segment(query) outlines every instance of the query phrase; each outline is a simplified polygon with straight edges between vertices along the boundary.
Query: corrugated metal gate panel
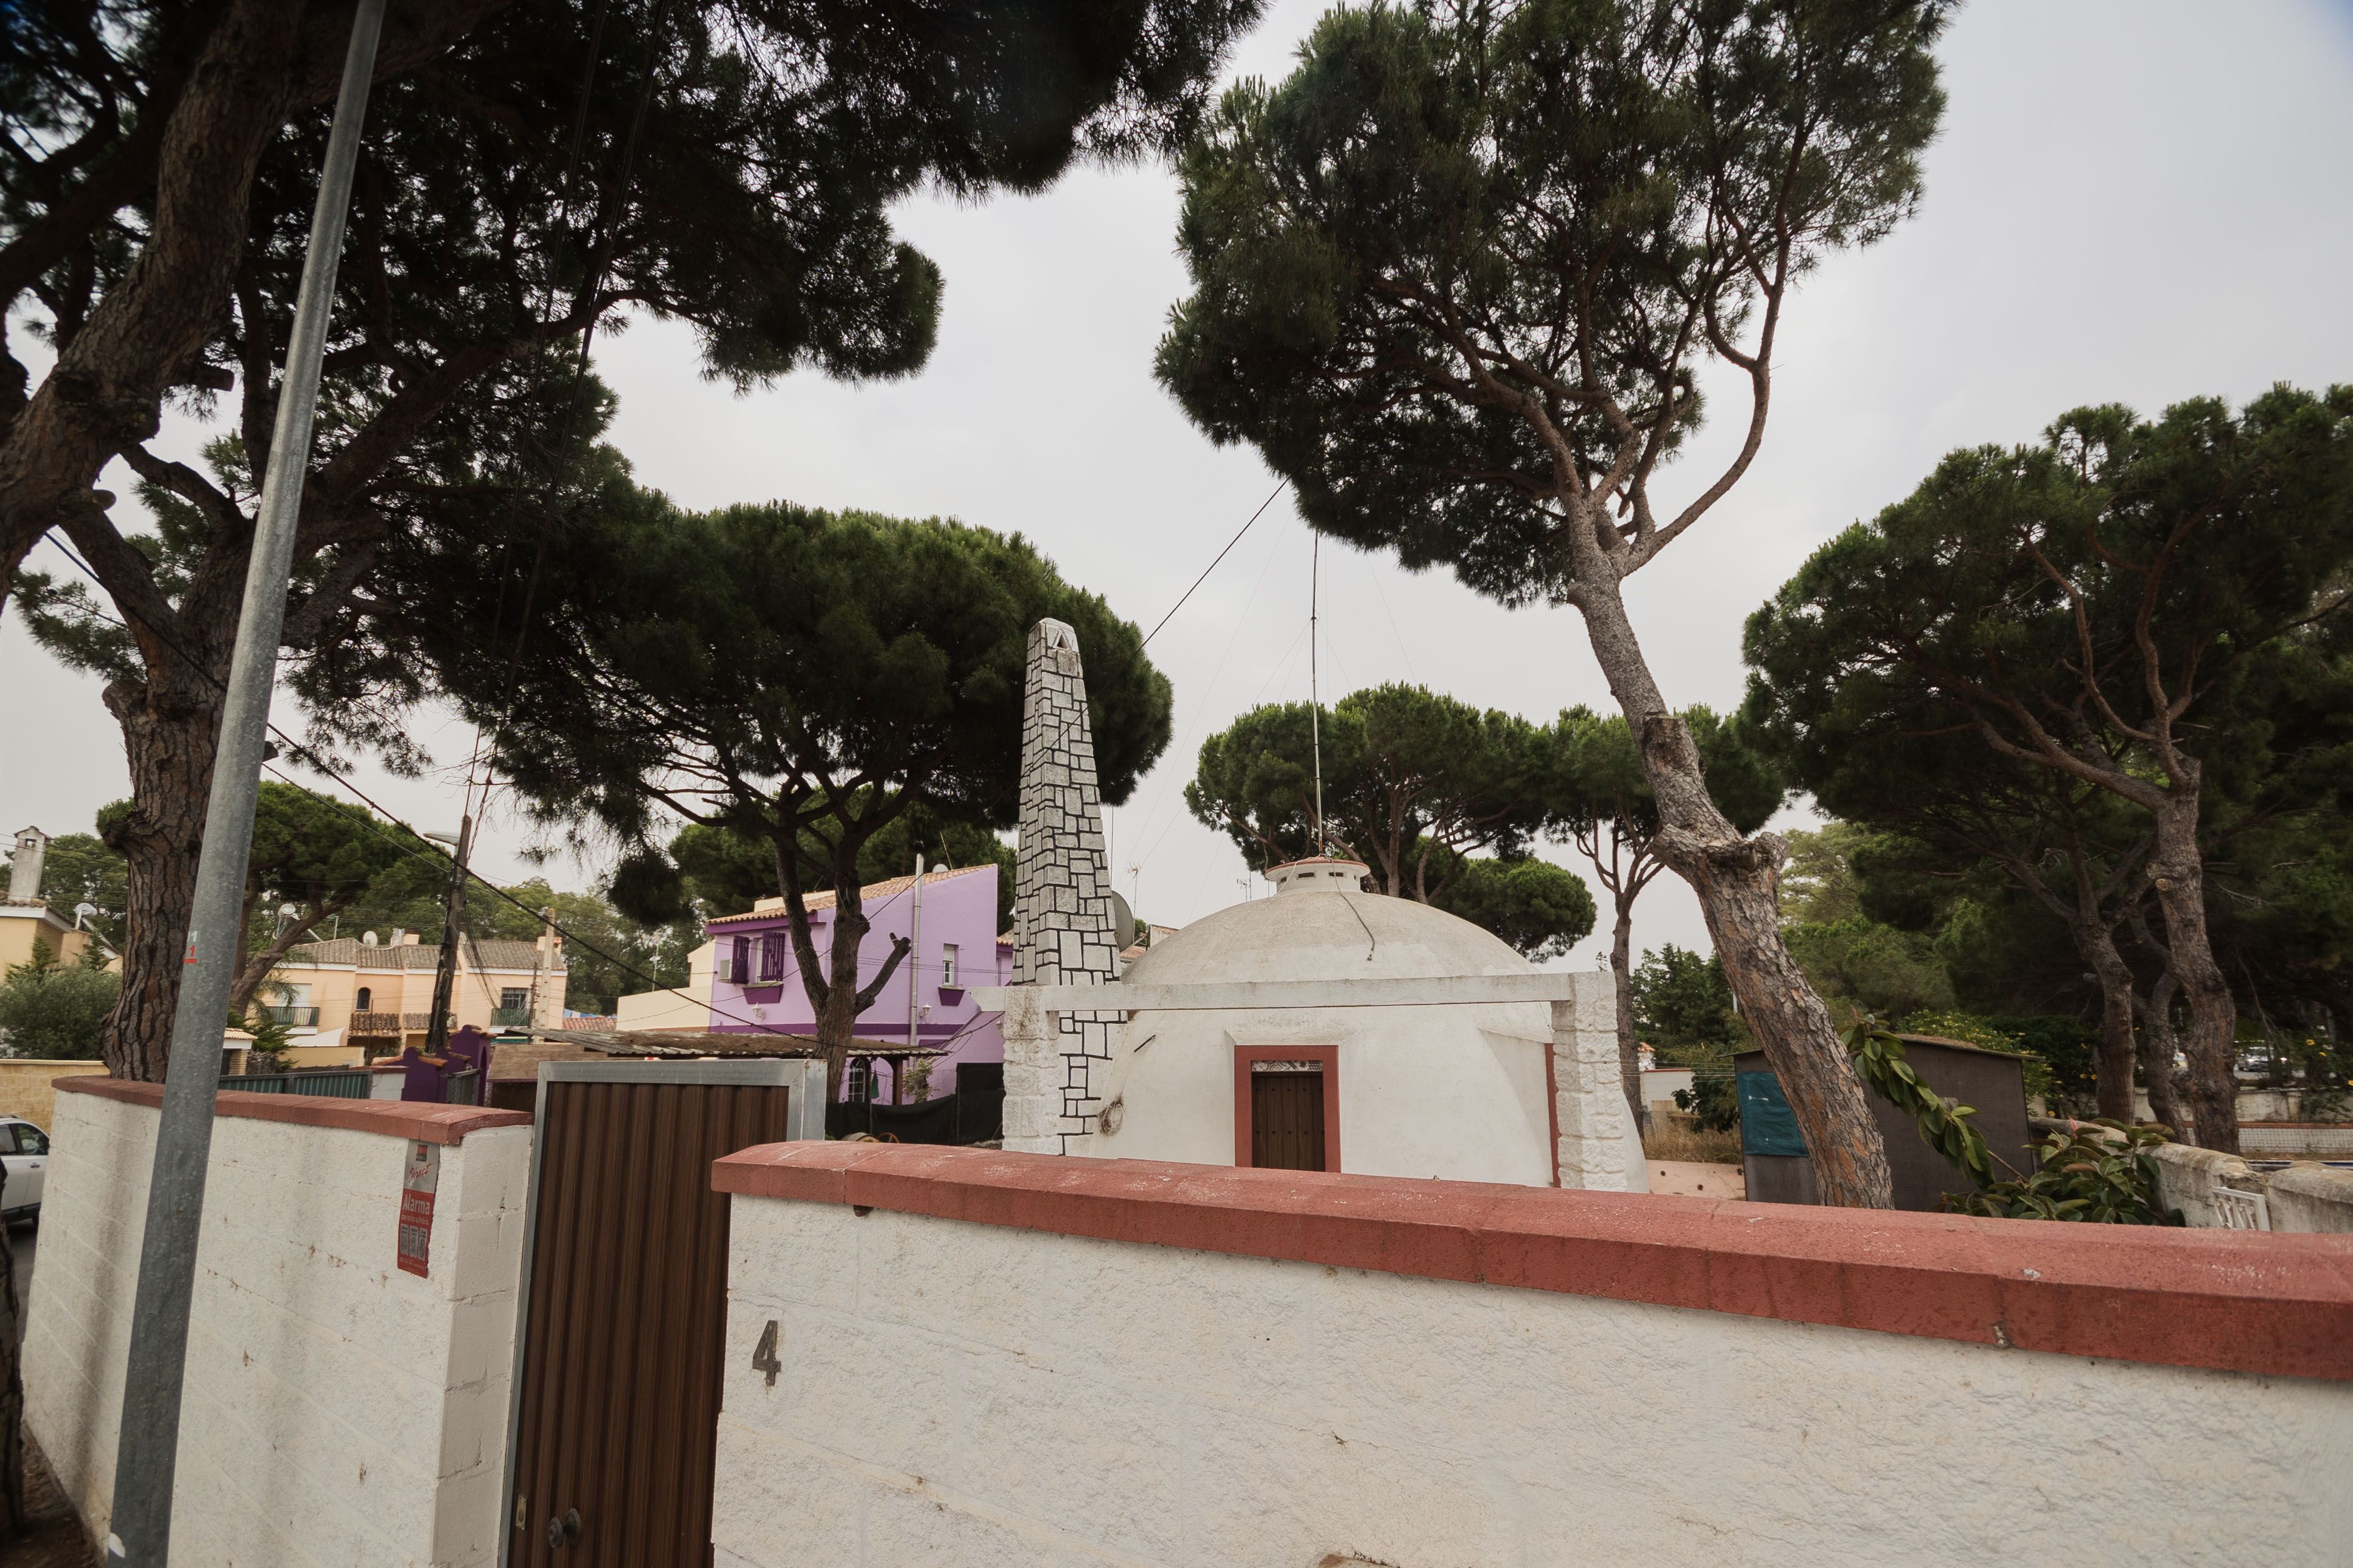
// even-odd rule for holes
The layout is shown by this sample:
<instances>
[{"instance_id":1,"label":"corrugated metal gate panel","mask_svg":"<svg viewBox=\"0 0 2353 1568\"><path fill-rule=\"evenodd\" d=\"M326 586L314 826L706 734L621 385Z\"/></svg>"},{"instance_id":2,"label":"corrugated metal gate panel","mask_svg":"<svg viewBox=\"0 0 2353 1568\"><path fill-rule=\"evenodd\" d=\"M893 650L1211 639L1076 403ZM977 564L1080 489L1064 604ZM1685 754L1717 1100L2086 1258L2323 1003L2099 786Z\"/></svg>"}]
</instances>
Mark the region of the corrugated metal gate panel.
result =
<instances>
[{"instance_id":1,"label":"corrugated metal gate panel","mask_svg":"<svg viewBox=\"0 0 2353 1568\"><path fill-rule=\"evenodd\" d=\"M512 1563L563 1568L692 1568L708 1563L712 1472L724 1328L727 1200L709 1188L711 1162L743 1148L789 1137L789 1089L771 1085L608 1080L544 1082L539 1131L541 1175L518 1434ZM577 1510L578 1541L552 1547L548 1525Z\"/></svg>"},{"instance_id":2,"label":"corrugated metal gate panel","mask_svg":"<svg viewBox=\"0 0 2353 1568\"><path fill-rule=\"evenodd\" d=\"M1251 1165L1263 1169L1324 1170L1324 1081L1322 1072L1253 1072L1250 1076L1251 1117Z\"/></svg>"}]
</instances>

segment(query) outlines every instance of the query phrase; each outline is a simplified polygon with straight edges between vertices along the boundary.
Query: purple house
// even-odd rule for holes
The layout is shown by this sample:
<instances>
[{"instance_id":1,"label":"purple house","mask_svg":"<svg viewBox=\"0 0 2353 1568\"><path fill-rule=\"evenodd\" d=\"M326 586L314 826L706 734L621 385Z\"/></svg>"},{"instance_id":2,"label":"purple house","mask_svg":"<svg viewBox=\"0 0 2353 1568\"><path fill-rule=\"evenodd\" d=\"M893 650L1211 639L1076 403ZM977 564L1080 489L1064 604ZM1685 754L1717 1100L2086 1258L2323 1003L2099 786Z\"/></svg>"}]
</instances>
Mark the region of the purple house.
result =
<instances>
[{"instance_id":1,"label":"purple house","mask_svg":"<svg viewBox=\"0 0 2353 1568\"><path fill-rule=\"evenodd\" d=\"M858 1037L902 1043L907 1039L910 1003L918 1009L918 1043L951 1052L933 1067L928 1088L934 1097L954 1092L958 1063L1003 1061L999 1016L978 1009L975 989L1011 982L1012 945L1000 942L997 919L998 868L989 865L927 872L922 879L919 950L909 954L855 1026ZM760 1028L814 1033L817 1018L798 974L783 899L764 899L748 913L713 919L705 929L714 942L711 1027L717 1032L749 1032ZM861 905L870 925L859 954L861 976L876 973L899 939L909 935L916 915L915 879L911 875L863 887ZM836 899L827 891L807 897L811 935L821 965L828 962ZM893 1099L888 1068L878 1065L877 1099ZM844 1093L855 1099L865 1085L844 1082Z\"/></svg>"}]
</instances>

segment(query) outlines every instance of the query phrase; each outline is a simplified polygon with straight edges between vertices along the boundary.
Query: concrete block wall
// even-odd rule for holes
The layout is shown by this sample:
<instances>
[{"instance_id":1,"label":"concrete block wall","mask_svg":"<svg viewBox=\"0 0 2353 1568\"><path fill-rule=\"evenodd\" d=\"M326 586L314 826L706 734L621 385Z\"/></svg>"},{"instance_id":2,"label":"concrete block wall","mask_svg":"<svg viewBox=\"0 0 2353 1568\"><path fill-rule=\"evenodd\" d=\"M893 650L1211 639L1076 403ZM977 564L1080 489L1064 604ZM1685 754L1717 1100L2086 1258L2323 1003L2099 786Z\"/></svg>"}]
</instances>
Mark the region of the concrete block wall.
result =
<instances>
[{"instance_id":1,"label":"concrete block wall","mask_svg":"<svg viewBox=\"0 0 2353 1568\"><path fill-rule=\"evenodd\" d=\"M2181 1210L2186 1224L2196 1228L2227 1228L2249 1219L2250 1204L2224 1202L2224 1194L2243 1194L2262 1196L2269 1229L2280 1233L2353 1234L2353 1171L2311 1163L2292 1163L2284 1170L2256 1171L2243 1157L2170 1142L2153 1151L2160 1202L2165 1207Z\"/></svg>"},{"instance_id":2,"label":"concrete block wall","mask_svg":"<svg viewBox=\"0 0 2353 1568\"><path fill-rule=\"evenodd\" d=\"M248 1565L488 1564L495 1562L531 1131L525 1116L463 1108L225 1093L215 1129L191 1326L174 1523L173 1561ZM61 1088L24 1358L27 1421L94 1539L104 1540L112 1491L123 1374L160 1096L157 1088L95 1079ZM424 1278L396 1268L399 1202L409 1149L420 1139L438 1152L438 1188Z\"/></svg>"},{"instance_id":3,"label":"concrete block wall","mask_svg":"<svg viewBox=\"0 0 2353 1568\"><path fill-rule=\"evenodd\" d=\"M1360 1561L1409 1568L2023 1561L2063 1550L2082 1568L2196 1562L2337 1565L2353 1531L2353 1496L2339 1482L2353 1428L2353 1246L2327 1239L1780 1208L1694 1199L960 1151L776 1144L720 1161L714 1181L733 1198L728 1334L714 1522L715 1561L724 1567L1297 1564ZM784 1370L772 1387L749 1363L766 1323L777 1323Z\"/></svg>"},{"instance_id":4,"label":"concrete block wall","mask_svg":"<svg viewBox=\"0 0 2353 1568\"><path fill-rule=\"evenodd\" d=\"M1624 1095L1617 1037L1615 976L1606 972L1578 972L1573 975L1574 998L1552 1004L1552 1085L1556 1129L1557 1184L1563 1187L1625 1192L1647 1190L1647 1172L1638 1131Z\"/></svg>"}]
</instances>

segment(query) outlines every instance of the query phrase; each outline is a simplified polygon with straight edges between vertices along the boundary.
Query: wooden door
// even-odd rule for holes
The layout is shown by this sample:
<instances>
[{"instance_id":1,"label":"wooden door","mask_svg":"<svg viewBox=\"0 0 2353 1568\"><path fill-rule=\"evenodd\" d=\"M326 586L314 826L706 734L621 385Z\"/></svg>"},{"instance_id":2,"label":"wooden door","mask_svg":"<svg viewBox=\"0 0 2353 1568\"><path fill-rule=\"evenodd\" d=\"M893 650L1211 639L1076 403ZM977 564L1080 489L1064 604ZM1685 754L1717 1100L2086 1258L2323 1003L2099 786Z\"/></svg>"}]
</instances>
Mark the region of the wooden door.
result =
<instances>
[{"instance_id":1,"label":"wooden door","mask_svg":"<svg viewBox=\"0 0 2353 1568\"><path fill-rule=\"evenodd\" d=\"M541 1086L537 1194L511 1510L509 1564L564 1568L702 1568L711 1562L710 1524L724 1327L729 1200L710 1189L712 1162L743 1148L788 1138L788 1088L778 1084L692 1081L681 1076L665 1080L547 1081Z\"/></svg>"},{"instance_id":2,"label":"wooden door","mask_svg":"<svg viewBox=\"0 0 2353 1568\"><path fill-rule=\"evenodd\" d=\"M1324 1171L1325 1165L1323 1072L1322 1071L1255 1071L1250 1074L1251 1125L1251 1165L1260 1168Z\"/></svg>"}]
</instances>

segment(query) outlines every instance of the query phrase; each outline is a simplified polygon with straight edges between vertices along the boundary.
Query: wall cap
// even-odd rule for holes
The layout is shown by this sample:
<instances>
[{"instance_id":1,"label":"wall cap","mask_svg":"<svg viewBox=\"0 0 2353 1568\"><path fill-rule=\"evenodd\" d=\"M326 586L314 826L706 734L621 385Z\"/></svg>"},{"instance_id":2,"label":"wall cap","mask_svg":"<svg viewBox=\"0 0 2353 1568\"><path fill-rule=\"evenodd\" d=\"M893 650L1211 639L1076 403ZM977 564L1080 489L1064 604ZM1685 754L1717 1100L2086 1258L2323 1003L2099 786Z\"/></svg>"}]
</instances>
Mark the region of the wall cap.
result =
<instances>
[{"instance_id":1,"label":"wall cap","mask_svg":"<svg viewBox=\"0 0 2353 1568\"><path fill-rule=\"evenodd\" d=\"M910 1145L798 1142L750 1148L714 1163L713 1189L736 1195L838 1204L1068 1235L1535 1289L2138 1363L2353 1382L2353 1237L2086 1225L1079 1157Z\"/></svg>"},{"instance_id":2,"label":"wall cap","mask_svg":"<svg viewBox=\"0 0 2353 1568\"><path fill-rule=\"evenodd\" d=\"M316 1096L266 1094L223 1089L216 1096L216 1115L358 1131L446 1145L458 1144L471 1132L532 1123L528 1113L470 1106L352 1100ZM161 1110L164 1085L95 1076L62 1078L54 1084L58 1093L82 1093Z\"/></svg>"}]
</instances>

